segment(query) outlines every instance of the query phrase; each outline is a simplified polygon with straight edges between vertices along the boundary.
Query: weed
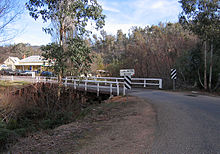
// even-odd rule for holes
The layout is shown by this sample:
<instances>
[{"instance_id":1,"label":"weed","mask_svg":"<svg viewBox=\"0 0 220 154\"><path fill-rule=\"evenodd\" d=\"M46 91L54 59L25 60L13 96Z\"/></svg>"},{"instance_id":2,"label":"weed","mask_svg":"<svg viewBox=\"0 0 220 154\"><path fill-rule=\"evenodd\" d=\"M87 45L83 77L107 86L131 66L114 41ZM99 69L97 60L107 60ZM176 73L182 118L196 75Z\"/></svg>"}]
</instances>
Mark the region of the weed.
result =
<instances>
[{"instance_id":1,"label":"weed","mask_svg":"<svg viewBox=\"0 0 220 154\"><path fill-rule=\"evenodd\" d=\"M30 133L38 130L45 129L52 129L63 124L66 124L77 119L81 119L88 114L91 108L87 107L93 105L101 101L93 94L89 94L85 95L84 92L75 91L73 88L60 87L56 84L42 83L36 83L38 84L29 85L24 87L20 89L6 90L4 95L2 97L0 105L0 130L0 141L1 147L11 142L10 137L25 136Z\"/></svg>"}]
</instances>

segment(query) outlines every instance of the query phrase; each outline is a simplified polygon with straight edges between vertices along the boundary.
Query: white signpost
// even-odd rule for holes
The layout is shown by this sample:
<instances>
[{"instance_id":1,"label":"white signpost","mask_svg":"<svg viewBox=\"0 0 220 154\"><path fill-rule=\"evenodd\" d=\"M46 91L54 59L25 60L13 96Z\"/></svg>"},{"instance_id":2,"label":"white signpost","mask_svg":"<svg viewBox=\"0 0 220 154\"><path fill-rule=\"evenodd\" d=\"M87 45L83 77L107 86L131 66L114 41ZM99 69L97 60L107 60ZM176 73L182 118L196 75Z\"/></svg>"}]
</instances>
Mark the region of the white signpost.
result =
<instances>
[{"instance_id":1,"label":"white signpost","mask_svg":"<svg viewBox=\"0 0 220 154\"><path fill-rule=\"evenodd\" d=\"M124 69L120 70L120 76L130 75L131 76L135 74L135 73L134 69Z\"/></svg>"}]
</instances>

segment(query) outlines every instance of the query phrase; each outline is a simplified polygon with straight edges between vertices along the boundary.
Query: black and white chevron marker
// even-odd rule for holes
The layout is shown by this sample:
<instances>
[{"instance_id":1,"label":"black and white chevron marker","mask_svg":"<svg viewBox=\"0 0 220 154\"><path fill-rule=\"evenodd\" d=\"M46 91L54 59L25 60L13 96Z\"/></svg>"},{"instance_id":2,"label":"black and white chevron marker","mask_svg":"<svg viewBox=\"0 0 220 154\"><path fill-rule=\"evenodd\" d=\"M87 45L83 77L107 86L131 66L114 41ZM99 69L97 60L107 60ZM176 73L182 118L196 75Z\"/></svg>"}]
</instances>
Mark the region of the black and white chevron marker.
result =
<instances>
[{"instance_id":1,"label":"black and white chevron marker","mask_svg":"<svg viewBox=\"0 0 220 154\"><path fill-rule=\"evenodd\" d=\"M177 76L176 69L171 69L171 78L172 80L176 80L177 78Z\"/></svg>"},{"instance_id":2,"label":"black and white chevron marker","mask_svg":"<svg viewBox=\"0 0 220 154\"><path fill-rule=\"evenodd\" d=\"M127 89L131 89L131 76L125 75L124 78L125 88Z\"/></svg>"}]
</instances>

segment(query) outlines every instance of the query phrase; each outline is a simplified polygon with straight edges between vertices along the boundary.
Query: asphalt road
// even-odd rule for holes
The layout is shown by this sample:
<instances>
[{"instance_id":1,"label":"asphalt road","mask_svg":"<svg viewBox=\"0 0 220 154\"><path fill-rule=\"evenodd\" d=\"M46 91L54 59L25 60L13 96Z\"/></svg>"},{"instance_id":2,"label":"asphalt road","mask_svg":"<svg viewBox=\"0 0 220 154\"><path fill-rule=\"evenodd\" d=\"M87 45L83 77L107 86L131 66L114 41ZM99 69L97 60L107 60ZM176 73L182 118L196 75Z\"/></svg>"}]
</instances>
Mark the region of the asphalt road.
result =
<instances>
[{"instance_id":1,"label":"asphalt road","mask_svg":"<svg viewBox=\"0 0 220 154\"><path fill-rule=\"evenodd\" d=\"M152 152L150 153L157 154L220 154L220 97L213 97L201 95L198 95L187 93L168 92L156 90L152 90L134 89L130 94L147 100L151 102L155 108L157 112L157 126L155 142L153 143Z\"/></svg>"}]
</instances>

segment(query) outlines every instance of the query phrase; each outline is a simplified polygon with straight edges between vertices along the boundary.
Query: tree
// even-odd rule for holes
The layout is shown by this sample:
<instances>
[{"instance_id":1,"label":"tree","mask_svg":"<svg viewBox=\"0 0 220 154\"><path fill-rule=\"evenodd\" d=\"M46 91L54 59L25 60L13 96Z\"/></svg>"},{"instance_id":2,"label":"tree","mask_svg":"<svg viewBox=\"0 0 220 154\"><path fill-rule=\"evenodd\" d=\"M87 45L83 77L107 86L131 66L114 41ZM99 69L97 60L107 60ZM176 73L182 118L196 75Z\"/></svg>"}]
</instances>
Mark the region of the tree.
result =
<instances>
[{"instance_id":1,"label":"tree","mask_svg":"<svg viewBox=\"0 0 220 154\"><path fill-rule=\"evenodd\" d=\"M144 28L137 27L133 27L128 35L123 34L120 29L115 36L111 35L107 35L107 33L103 31L101 32L102 36L98 38L94 36L93 50L98 53L101 54L105 68L111 74L116 76L119 75L119 70L123 68L135 68L135 77L158 77L166 79L170 79L170 68L174 67L176 59L179 57L186 51L190 51L192 47L197 43L197 37L189 31L184 29L179 23L172 23L162 24L155 26L148 26Z\"/></svg>"},{"instance_id":2,"label":"tree","mask_svg":"<svg viewBox=\"0 0 220 154\"><path fill-rule=\"evenodd\" d=\"M53 23L53 27L49 27L44 29L47 33L51 34L55 31L58 36L57 41L57 46L53 43L45 48L50 52L54 52L53 56L47 58L51 58L56 61L60 60L57 64L63 69L59 69L59 80L61 83L61 78L67 65L64 63L71 62L75 64L74 67L86 67L85 63L82 65L78 63L82 60L86 60L83 62L91 62L86 57L82 58L82 56L86 56L89 54L84 54L85 52L89 53L89 49L85 47L85 45L82 40L82 36L87 33L86 27L89 21L93 21L96 25L96 29L102 28L104 24L105 15L102 14L102 7L98 4L96 0L30 0L26 5L29 11L31 16L36 20L40 15L46 23L49 19ZM77 44L78 49L73 48L72 52L70 52L70 48ZM80 46L79 42L83 43ZM55 49L49 49L53 47ZM74 53L75 50L78 53ZM59 57L53 57L57 55ZM87 70L86 68L81 70ZM63 57L62 61L60 58ZM80 56L76 58L75 56Z\"/></svg>"},{"instance_id":3,"label":"tree","mask_svg":"<svg viewBox=\"0 0 220 154\"><path fill-rule=\"evenodd\" d=\"M10 26L11 24L16 21L16 20L22 12L21 6L19 5L19 1L17 0L0 0L0 43L2 43L14 38L18 32L14 30L16 29L10 28Z\"/></svg>"},{"instance_id":4,"label":"tree","mask_svg":"<svg viewBox=\"0 0 220 154\"><path fill-rule=\"evenodd\" d=\"M188 28L196 34L203 40L204 44L204 84L203 84L205 91L207 88L207 55L208 45L210 45L210 63L209 84L209 89L211 90L212 75L213 59L213 50L214 39L215 41L217 36L218 38L220 34L220 16L219 12L220 8L219 0L180 0L179 2L181 3L183 10L179 18L181 24Z\"/></svg>"}]
</instances>

